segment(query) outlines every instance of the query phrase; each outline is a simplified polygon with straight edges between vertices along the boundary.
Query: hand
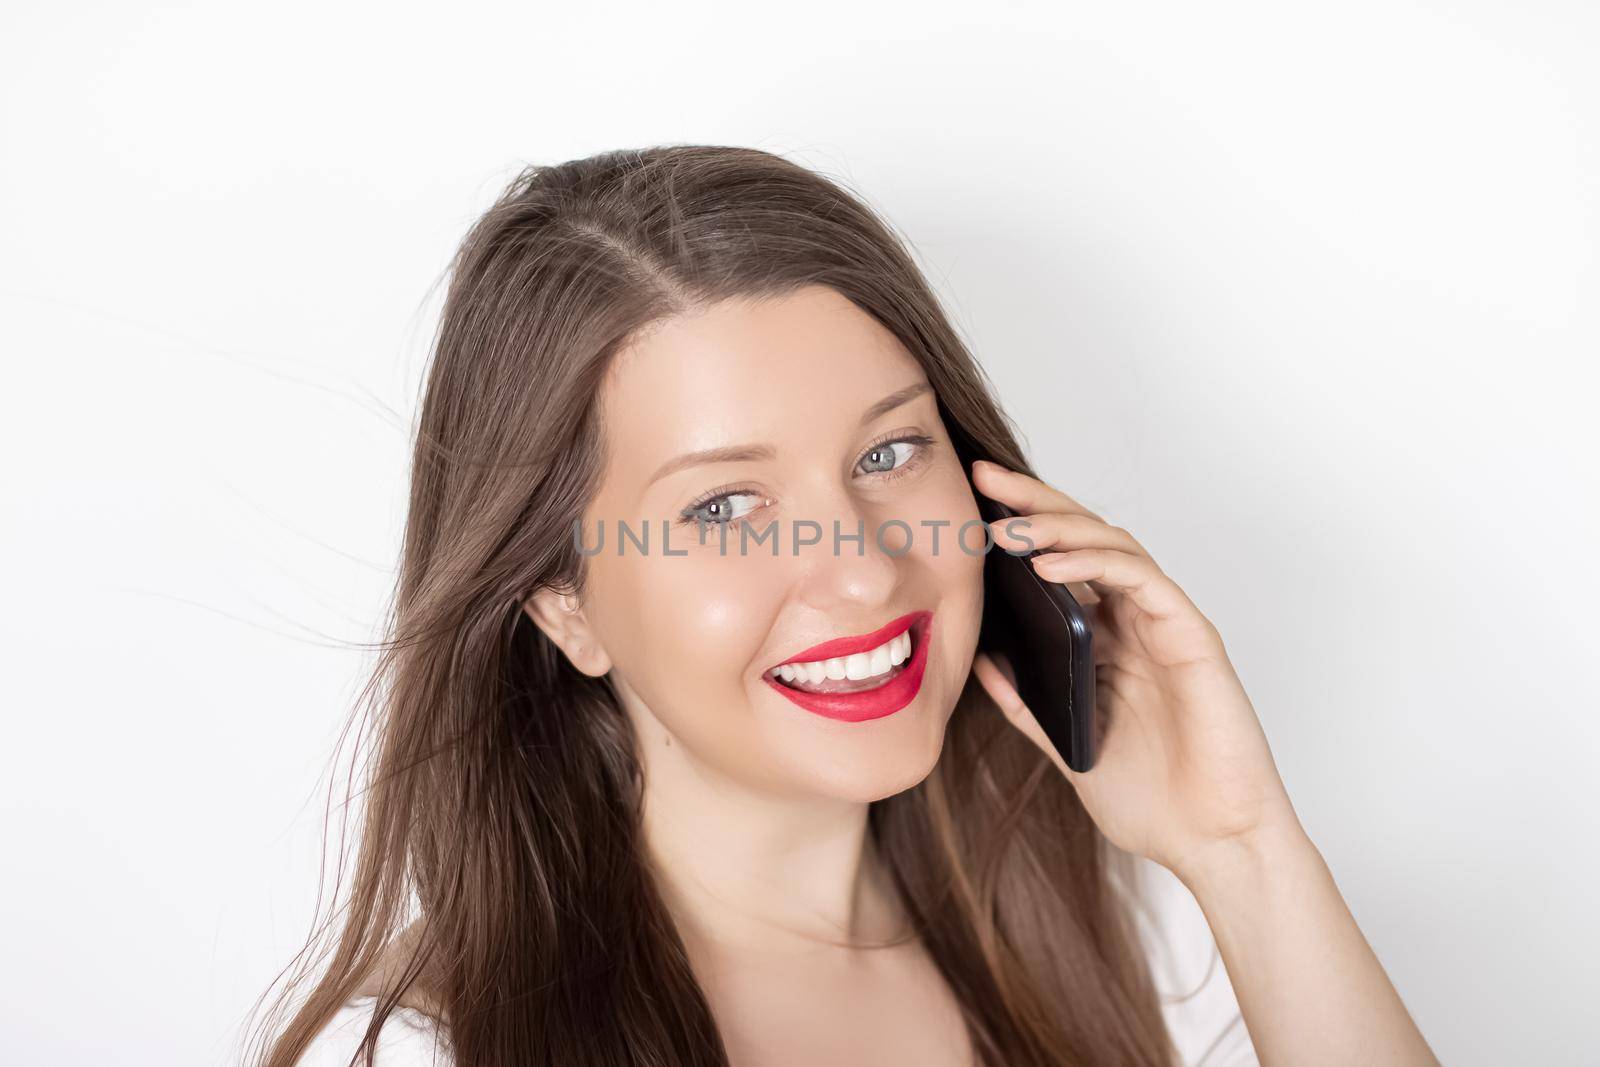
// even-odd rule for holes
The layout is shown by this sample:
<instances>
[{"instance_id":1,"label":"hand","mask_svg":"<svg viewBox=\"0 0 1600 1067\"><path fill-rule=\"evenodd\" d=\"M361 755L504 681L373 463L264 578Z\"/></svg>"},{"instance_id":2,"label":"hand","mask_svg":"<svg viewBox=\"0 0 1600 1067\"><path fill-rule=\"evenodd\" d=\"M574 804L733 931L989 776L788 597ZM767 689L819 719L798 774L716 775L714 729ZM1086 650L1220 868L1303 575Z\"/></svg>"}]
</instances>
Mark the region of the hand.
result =
<instances>
[{"instance_id":1,"label":"hand","mask_svg":"<svg viewBox=\"0 0 1600 1067\"><path fill-rule=\"evenodd\" d=\"M1111 525L1064 494L1035 478L980 460L972 468L977 490L1009 506L1031 525L1024 532L1041 554L1032 560L1039 577L1066 585L1091 616L1096 672L1096 705L1102 724L1102 743L1092 770L1082 773L1069 769L1015 691L1005 659L980 652L974 665L981 684L1011 722L1044 750L1067 777L1100 830L1120 849L1153 859L1185 879L1233 844L1258 845L1271 834L1301 832L1254 709L1233 669L1216 628L1128 531ZM1005 537L1007 519L991 525L1000 547L1024 548L1027 541Z\"/></svg>"}]
</instances>

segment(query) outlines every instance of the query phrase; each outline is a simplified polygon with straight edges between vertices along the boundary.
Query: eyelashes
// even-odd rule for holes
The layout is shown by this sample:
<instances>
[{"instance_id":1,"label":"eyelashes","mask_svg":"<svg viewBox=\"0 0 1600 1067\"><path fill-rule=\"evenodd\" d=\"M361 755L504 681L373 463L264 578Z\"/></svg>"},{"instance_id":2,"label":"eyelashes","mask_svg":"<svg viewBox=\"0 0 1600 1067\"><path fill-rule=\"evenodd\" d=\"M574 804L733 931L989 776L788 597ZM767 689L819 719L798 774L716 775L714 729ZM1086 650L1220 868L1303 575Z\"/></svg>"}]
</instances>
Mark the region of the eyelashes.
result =
<instances>
[{"instance_id":1,"label":"eyelashes","mask_svg":"<svg viewBox=\"0 0 1600 1067\"><path fill-rule=\"evenodd\" d=\"M734 497L752 496L758 497L763 495L757 491L740 487L722 487L701 498L680 512L679 525L695 525L699 520L711 524L721 524L728 523L755 509L750 508L736 515L732 514L726 503ZM696 515L701 509L714 507L718 512L714 515ZM771 501L763 500L762 506Z\"/></svg>"},{"instance_id":2,"label":"eyelashes","mask_svg":"<svg viewBox=\"0 0 1600 1067\"><path fill-rule=\"evenodd\" d=\"M887 436L868 446L857 460L855 471L858 475L877 478L881 481L892 481L918 470L927 460L936 440L927 435L918 433L895 433ZM710 524L727 524L773 501L761 491L744 485L726 485L703 494L679 513L678 525L688 526L703 522ZM895 445L912 445L910 453L892 467L885 469L861 470L862 464L870 459L879 464L890 458L899 459L902 454ZM758 502L740 511L728 503L738 497L756 497ZM699 514L705 508L712 508L716 514Z\"/></svg>"}]
</instances>

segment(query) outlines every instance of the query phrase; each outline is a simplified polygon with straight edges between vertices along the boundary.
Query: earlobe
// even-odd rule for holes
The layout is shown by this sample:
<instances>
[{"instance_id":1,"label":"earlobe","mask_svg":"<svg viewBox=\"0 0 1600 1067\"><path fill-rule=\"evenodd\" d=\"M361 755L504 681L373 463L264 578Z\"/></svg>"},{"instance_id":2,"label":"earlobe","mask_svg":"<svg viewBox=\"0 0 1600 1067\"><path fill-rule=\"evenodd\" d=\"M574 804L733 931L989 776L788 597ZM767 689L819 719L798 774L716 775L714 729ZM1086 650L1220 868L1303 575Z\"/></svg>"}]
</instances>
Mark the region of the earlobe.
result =
<instances>
[{"instance_id":1,"label":"earlobe","mask_svg":"<svg viewBox=\"0 0 1600 1067\"><path fill-rule=\"evenodd\" d=\"M523 603L523 610L550 640L558 646L577 670L592 677L604 676L611 668L611 661L595 634L575 594L541 587Z\"/></svg>"}]
</instances>

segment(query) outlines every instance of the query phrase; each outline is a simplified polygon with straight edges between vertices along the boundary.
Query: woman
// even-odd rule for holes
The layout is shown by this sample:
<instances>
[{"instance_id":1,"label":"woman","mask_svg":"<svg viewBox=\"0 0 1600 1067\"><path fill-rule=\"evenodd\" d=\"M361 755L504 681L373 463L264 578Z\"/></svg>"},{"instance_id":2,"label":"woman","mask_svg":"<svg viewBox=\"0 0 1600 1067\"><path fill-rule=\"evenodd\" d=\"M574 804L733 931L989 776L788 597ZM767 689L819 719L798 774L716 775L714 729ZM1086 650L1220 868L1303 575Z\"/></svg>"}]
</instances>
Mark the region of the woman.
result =
<instances>
[{"instance_id":1,"label":"woman","mask_svg":"<svg viewBox=\"0 0 1600 1067\"><path fill-rule=\"evenodd\" d=\"M461 1065L802 1063L1169 1064L1180 1062L1136 926L1129 857L1160 865L1192 892L1215 936L1256 1051L1266 1064L1436 1064L1298 822L1218 632L1133 538L1034 476L987 384L897 237L849 192L786 160L747 148L678 147L612 153L523 173L466 238L455 263L422 409L393 629L369 693L382 693L359 858L329 966L259 1061L281 1067L329 1053L329 1023L354 1020L382 1064L436 1049ZM1092 604L1104 746L1091 772L1068 770L1015 694L1008 665L977 652L984 558L951 540L978 519L973 487L1023 515L1039 573ZM846 534L809 543L803 523Z\"/></svg>"}]
</instances>

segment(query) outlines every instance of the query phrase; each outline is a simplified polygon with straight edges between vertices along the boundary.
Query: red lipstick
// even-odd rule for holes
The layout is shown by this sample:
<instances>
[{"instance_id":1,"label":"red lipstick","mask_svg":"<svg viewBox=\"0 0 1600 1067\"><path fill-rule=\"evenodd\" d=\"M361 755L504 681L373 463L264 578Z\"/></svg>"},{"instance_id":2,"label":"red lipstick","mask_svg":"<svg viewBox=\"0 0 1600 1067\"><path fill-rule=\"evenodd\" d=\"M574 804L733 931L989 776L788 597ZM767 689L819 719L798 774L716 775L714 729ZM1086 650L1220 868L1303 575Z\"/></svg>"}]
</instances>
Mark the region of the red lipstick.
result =
<instances>
[{"instance_id":1,"label":"red lipstick","mask_svg":"<svg viewBox=\"0 0 1600 1067\"><path fill-rule=\"evenodd\" d=\"M932 614L925 611L910 613L894 620L872 633L835 639L813 646L775 665L824 660L869 651L885 643L909 629L920 617Z\"/></svg>"},{"instance_id":2,"label":"red lipstick","mask_svg":"<svg viewBox=\"0 0 1600 1067\"><path fill-rule=\"evenodd\" d=\"M859 722L891 715L911 703L919 692L927 663L932 611L918 611L902 616L873 633L831 640L802 651L777 665L824 660L869 651L910 630L913 645L911 657L876 688L851 692L823 693L803 691L784 684L769 671L764 677L766 683L801 708L824 717L840 721Z\"/></svg>"}]
</instances>

